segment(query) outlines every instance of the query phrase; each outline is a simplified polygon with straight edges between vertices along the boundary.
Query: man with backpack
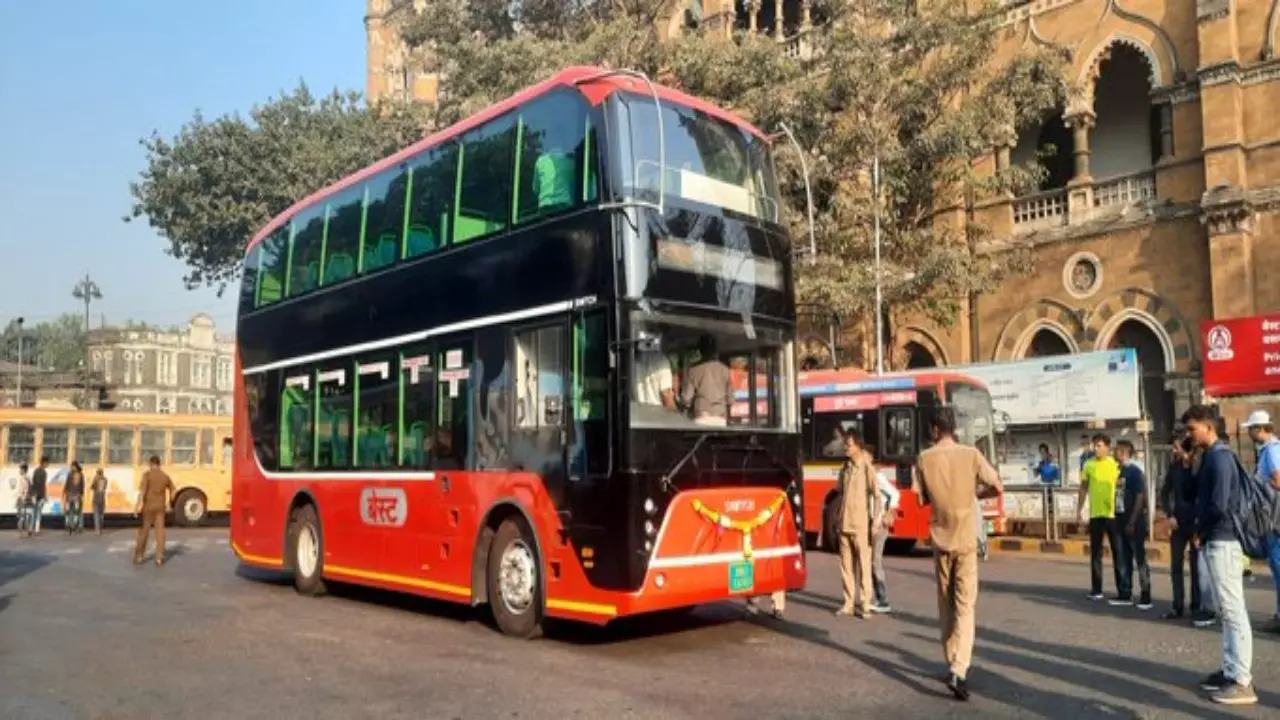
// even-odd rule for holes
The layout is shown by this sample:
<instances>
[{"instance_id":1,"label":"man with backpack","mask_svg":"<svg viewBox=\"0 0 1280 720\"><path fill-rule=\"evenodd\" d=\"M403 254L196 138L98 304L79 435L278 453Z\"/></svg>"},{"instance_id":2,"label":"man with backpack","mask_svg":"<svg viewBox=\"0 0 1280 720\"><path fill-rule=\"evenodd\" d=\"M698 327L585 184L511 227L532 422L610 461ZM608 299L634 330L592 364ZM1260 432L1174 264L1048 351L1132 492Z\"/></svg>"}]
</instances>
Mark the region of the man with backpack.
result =
<instances>
[{"instance_id":1,"label":"man with backpack","mask_svg":"<svg viewBox=\"0 0 1280 720\"><path fill-rule=\"evenodd\" d=\"M1266 410L1257 410L1251 413L1242 427L1246 428L1257 449L1256 478L1258 482L1268 486L1274 491L1280 492L1280 439L1276 436L1271 417ZM1268 538L1267 558L1276 590L1277 601L1276 610L1270 622L1263 628L1270 633L1280 632L1280 503L1273 503L1273 510L1271 531Z\"/></svg>"},{"instance_id":2,"label":"man with backpack","mask_svg":"<svg viewBox=\"0 0 1280 720\"><path fill-rule=\"evenodd\" d=\"M1257 696L1252 685L1252 631L1245 602L1241 561L1241 544L1237 535L1237 519L1232 512L1239 508L1244 489L1238 469L1239 461L1218 435L1216 414L1213 409L1204 405L1195 405L1187 411L1182 419L1192 443L1204 451L1196 479L1196 541L1200 544L1221 620L1223 649L1220 669L1203 680L1200 685L1215 703L1231 705L1256 704Z\"/></svg>"}]
</instances>

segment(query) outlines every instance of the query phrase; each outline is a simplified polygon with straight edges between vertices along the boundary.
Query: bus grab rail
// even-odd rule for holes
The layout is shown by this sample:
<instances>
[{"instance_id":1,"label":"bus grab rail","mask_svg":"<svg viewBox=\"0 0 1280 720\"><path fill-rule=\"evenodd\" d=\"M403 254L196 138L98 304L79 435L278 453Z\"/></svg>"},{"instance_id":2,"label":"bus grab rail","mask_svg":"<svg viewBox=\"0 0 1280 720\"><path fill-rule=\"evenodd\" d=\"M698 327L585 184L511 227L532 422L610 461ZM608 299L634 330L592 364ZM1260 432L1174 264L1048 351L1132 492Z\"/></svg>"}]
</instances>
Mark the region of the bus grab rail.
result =
<instances>
[{"instance_id":1,"label":"bus grab rail","mask_svg":"<svg viewBox=\"0 0 1280 720\"><path fill-rule=\"evenodd\" d=\"M662 167L666 167L666 151L664 122L660 97L654 84L647 74L639 71L626 69L611 69L576 79L574 85L581 85L615 75L625 76L640 80L646 84L655 103L658 123L659 163ZM665 217L665 174L659 172L658 203L653 203L642 200L634 200L601 204L602 209L633 207L645 207L656 210L660 217ZM638 184L636 168L633 168L633 186Z\"/></svg>"}]
</instances>

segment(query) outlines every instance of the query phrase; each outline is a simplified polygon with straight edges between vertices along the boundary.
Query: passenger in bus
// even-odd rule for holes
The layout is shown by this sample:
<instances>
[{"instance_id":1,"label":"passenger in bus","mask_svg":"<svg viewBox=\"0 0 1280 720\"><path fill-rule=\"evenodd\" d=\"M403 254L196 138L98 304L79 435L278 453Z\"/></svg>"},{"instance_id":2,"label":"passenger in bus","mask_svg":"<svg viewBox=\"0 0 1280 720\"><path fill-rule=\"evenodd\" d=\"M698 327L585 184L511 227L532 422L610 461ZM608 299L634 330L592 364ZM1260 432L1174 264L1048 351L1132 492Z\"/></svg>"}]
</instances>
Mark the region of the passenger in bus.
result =
<instances>
[{"instance_id":1,"label":"passenger in bus","mask_svg":"<svg viewBox=\"0 0 1280 720\"><path fill-rule=\"evenodd\" d=\"M108 487L108 481L102 468L98 468L91 483L94 524L96 534L101 535L105 511L106 499ZM224 466L230 467L229 460Z\"/></svg>"},{"instance_id":2,"label":"passenger in bus","mask_svg":"<svg viewBox=\"0 0 1280 720\"><path fill-rule=\"evenodd\" d=\"M873 594L871 543L871 519L880 516L883 511L883 503L878 491L875 468L864 448L861 438L854 432L845 435L846 461L840 472L838 483L841 501L839 544L843 602L835 615L844 616L853 615L863 620L870 617Z\"/></svg>"},{"instance_id":3,"label":"passenger in bus","mask_svg":"<svg viewBox=\"0 0 1280 720\"><path fill-rule=\"evenodd\" d=\"M717 343L713 336L704 333L699 341L700 362L687 370L681 392L682 405L690 410L694 422L700 425L723 427L727 426L730 406L733 396L731 369L719 358Z\"/></svg>"},{"instance_id":4,"label":"passenger in bus","mask_svg":"<svg viewBox=\"0 0 1280 720\"><path fill-rule=\"evenodd\" d=\"M85 480L82 468L78 461L72 461L68 475L63 487L62 498L64 508L64 525L69 535L83 531L83 502L85 491Z\"/></svg>"},{"instance_id":5,"label":"passenger in bus","mask_svg":"<svg viewBox=\"0 0 1280 720\"><path fill-rule=\"evenodd\" d=\"M546 213L573 205L573 190L576 173L574 154L559 148L552 148L539 156L535 163L533 177L533 191L538 203L537 207L538 213Z\"/></svg>"},{"instance_id":6,"label":"passenger in bus","mask_svg":"<svg viewBox=\"0 0 1280 720\"><path fill-rule=\"evenodd\" d=\"M673 376L670 363L659 350L644 350L637 348L635 355L635 378L633 382L633 401L643 405L660 406L672 410L676 410Z\"/></svg>"}]
</instances>

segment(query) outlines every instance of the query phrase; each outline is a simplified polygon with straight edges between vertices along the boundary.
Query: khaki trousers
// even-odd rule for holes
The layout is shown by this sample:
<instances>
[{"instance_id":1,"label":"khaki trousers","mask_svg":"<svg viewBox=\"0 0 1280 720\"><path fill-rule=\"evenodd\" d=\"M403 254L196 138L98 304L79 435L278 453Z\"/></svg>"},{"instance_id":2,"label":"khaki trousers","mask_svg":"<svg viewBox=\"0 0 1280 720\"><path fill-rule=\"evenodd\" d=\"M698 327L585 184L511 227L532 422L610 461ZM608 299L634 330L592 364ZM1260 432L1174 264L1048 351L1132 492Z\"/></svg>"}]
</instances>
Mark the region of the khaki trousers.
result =
<instances>
[{"instance_id":1,"label":"khaki trousers","mask_svg":"<svg viewBox=\"0 0 1280 720\"><path fill-rule=\"evenodd\" d=\"M872 598L872 561L868 529L853 533L841 533L839 539L840 565L843 590L843 603L840 611L850 612L857 608L865 613L869 611Z\"/></svg>"},{"instance_id":2,"label":"khaki trousers","mask_svg":"<svg viewBox=\"0 0 1280 720\"><path fill-rule=\"evenodd\" d=\"M976 550L961 552L946 552L935 550L935 566L938 588L937 593L942 644L945 658L951 672L963 678L970 667L975 635L976 604L978 593L978 562Z\"/></svg>"},{"instance_id":3,"label":"khaki trousers","mask_svg":"<svg viewBox=\"0 0 1280 720\"><path fill-rule=\"evenodd\" d=\"M134 562L142 562L145 552L151 527L155 527L156 542L155 559L158 564L163 561L165 546L165 511L163 508L158 510L144 510L138 532L135 547Z\"/></svg>"}]
</instances>

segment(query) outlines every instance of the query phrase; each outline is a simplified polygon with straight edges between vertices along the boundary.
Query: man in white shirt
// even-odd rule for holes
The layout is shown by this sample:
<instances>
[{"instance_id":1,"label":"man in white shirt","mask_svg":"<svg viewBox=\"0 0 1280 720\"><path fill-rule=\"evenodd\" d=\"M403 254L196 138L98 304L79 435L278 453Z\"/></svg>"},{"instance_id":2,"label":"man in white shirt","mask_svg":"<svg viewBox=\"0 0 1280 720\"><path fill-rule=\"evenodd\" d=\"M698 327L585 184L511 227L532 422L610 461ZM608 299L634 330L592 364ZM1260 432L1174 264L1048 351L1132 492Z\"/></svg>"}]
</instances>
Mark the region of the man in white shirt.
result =
<instances>
[{"instance_id":1,"label":"man in white shirt","mask_svg":"<svg viewBox=\"0 0 1280 720\"><path fill-rule=\"evenodd\" d=\"M883 500L880 504L884 509L879 517L873 518L874 543L872 557L872 568L874 601L870 608L874 613L888 613L892 610L888 602L883 561L884 548L891 533L892 526L896 518L896 512L899 505L900 493L894 482L886 474L886 470L880 469L877 473L877 486Z\"/></svg>"},{"instance_id":2,"label":"man in white shirt","mask_svg":"<svg viewBox=\"0 0 1280 720\"><path fill-rule=\"evenodd\" d=\"M670 364L664 355L658 351L637 350L635 356L635 378L633 390L633 401L643 405L660 406L672 410L676 409L673 376Z\"/></svg>"}]
</instances>

